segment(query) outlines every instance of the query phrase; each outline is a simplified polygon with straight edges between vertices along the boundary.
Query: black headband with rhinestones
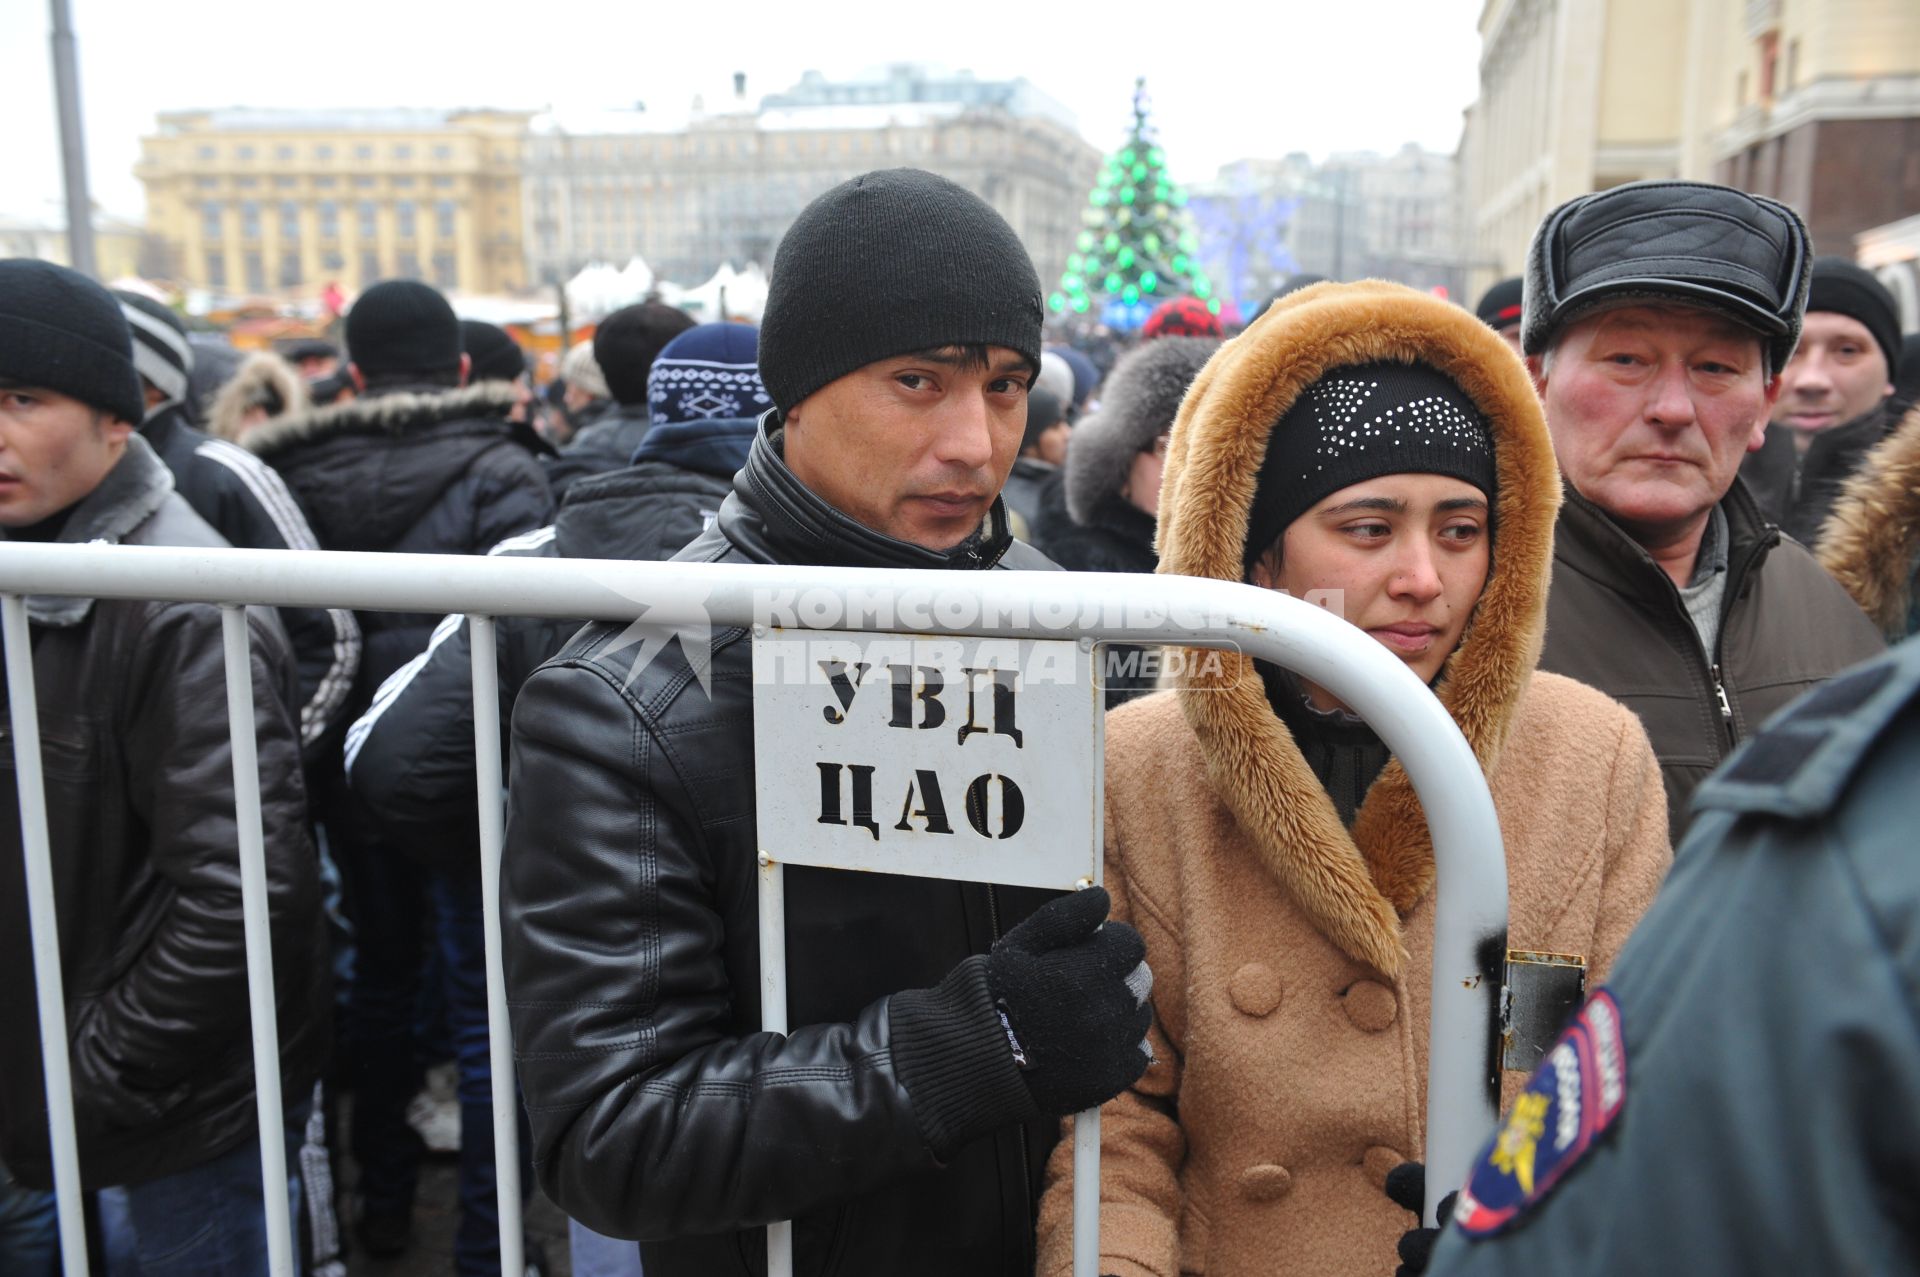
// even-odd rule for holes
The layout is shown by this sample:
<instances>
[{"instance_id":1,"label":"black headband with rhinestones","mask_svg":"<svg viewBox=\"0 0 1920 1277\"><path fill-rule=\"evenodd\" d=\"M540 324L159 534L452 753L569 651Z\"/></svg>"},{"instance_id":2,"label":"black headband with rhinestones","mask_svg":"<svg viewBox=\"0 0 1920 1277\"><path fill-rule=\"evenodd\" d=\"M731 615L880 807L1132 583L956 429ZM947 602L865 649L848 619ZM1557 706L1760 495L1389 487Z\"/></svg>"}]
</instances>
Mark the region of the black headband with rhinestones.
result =
<instances>
[{"instance_id":1,"label":"black headband with rhinestones","mask_svg":"<svg viewBox=\"0 0 1920 1277\"><path fill-rule=\"evenodd\" d=\"M1256 485L1242 565L1246 575L1294 521L1327 496L1348 486L1387 474L1432 473L1458 478L1485 493L1491 505L1496 496L1496 474L1491 434L1479 409L1454 381L1427 365L1380 362L1331 369L1307 387L1274 426Z\"/></svg>"}]
</instances>

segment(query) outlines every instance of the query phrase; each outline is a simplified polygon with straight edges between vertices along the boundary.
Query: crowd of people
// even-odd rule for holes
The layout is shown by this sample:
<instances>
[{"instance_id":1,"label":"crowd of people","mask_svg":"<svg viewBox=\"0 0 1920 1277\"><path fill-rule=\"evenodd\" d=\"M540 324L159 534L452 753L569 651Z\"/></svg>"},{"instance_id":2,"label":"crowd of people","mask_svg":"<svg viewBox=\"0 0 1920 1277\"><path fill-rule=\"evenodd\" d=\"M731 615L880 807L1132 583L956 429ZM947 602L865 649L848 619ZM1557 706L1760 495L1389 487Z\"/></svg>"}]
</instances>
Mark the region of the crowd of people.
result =
<instances>
[{"instance_id":1,"label":"crowd of people","mask_svg":"<svg viewBox=\"0 0 1920 1277\"><path fill-rule=\"evenodd\" d=\"M1538 228L1523 278L1499 282L1472 311L1390 282L1292 279L1237 333L1185 298L1165 303L1110 367L1047 335L1034 266L1000 214L945 178L891 168L821 194L781 241L762 325L702 323L654 301L609 314L537 391L521 346L413 280L367 288L327 342L244 358L195 338L169 307L36 260L0 260L0 532L6 540L933 569L1173 573L1328 599L1432 688L1483 766L1506 843L1511 947L1574 960L1590 999L1535 1075L1502 1071L1503 1122L1442 1232L1420 1218L1435 863L1408 775L1376 733L1326 688L1238 654L1169 680L1137 651L1106 654L1105 885L1074 893L788 868L789 1034L761 1033L751 642L737 629L636 666L621 624L501 617L497 653L508 816L500 906L522 1118L523 1190L538 1184L570 1218L570 1266L583 1277L760 1272L766 1223L792 1219L796 1273L1064 1275L1072 1270L1072 1113L1102 1105L1100 1271L1110 1277L1417 1272L1895 1271L1920 1245L1908 1206L1874 1187L1909 1179L1916 1095L1914 873L1894 851L1914 805L1898 779L1920 740L1920 423L1895 300L1867 271L1814 253L1801 218L1782 204L1707 183L1637 183L1569 201ZM260 1180L219 608L39 595L28 599L89 1248L110 1277L265 1272L264 1192L289 1195L303 1273L341 1277L351 1251L398 1257L416 1246L424 1072L446 1060L457 1070L457 1273L500 1272L469 635L464 617L315 608L248 609L288 1154L285 1182ZM31 980L0 988L0 1270L39 1276L58 1266L48 1114ZM30 970L20 811L10 783L0 813L0 947ZM1737 1161L1679 1191L1690 1155ZM1630 1198L1668 1227L1626 1228Z\"/></svg>"}]
</instances>

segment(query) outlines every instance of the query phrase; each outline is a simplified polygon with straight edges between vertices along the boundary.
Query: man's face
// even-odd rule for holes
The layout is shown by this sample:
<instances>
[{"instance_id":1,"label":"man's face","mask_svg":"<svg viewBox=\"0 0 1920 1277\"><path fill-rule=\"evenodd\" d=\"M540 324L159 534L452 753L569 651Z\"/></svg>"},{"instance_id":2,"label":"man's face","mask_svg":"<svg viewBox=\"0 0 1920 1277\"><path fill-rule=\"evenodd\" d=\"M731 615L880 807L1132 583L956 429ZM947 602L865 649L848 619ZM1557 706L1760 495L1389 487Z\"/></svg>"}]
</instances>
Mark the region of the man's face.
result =
<instances>
[{"instance_id":1,"label":"man's face","mask_svg":"<svg viewBox=\"0 0 1920 1277\"><path fill-rule=\"evenodd\" d=\"M932 550L952 549L980 528L1018 453L1025 426L1027 393L1036 371L1024 355L1003 347L987 347L984 367L957 346L886 359L858 369L815 391L785 414L785 454L788 467L816 495L871 530Z\"/></svg>"},{"instance_id":2,"label":"man's face","mask_svg":"<svg viewBox=\"0 0 1920 1277\"><path fill-rule=\"evenodd\" d=\"M301 357L297 362L298 371L304 380L311 382L333 375L338 369L340 361L336 355L310 355Z\"/></svg>"},{"instance_id":3,"label":"man's face","mask_svg":"<svg viewBox=\"0 0 1920 1277\"><path fill-rule=\"evenodd\" d=\"M1064 464L1068 449L1072 428L1071 424L1063 420L1042 432L1035 446L1036 451L1039 459L1055 466Z\"/></svg>"},{"instance_id":4,"label":"man's face","mask_svg":"<svg viewBox=\"0 0 1920 1277\"><path fill-rule=\"evenodd\" d=\"M1646 305L1610 310L1574 323L1559 341L1549 362L1535 361L1535 374L1560 469L1574 488L1644 541L1682 530L1704 516L1730 489L1745 453L1761 446L1769 411L1779 392L1779 379L1768 380L1762 342L1756 334L1712 312L1684 306Z\"/></svg>"},{"instance_id":5,"label":"man's face","mask_svg":"<svg viewBox=\"0 0 1920 1277\"><path fill-rule=\"evenodd\" d=\"M88 405L56 392L21 385L0 384L0 527L20 527L33 524L69 507L92 492L122 455L133 425L108 417Z\"/></svg>"},{"instance_id":6,"label":"man's face","mask_svg":"<svg viewBox=\"0 0 1920 1277\"><path fill-rule=\"evenodd\" d=\"M1801 341L1781 375L1781 394L1773 415L1774 423L1809 432L1824 430L1853 420L1876 407L1891 390L1887 360L1865 325L1839 312L1808 312Z\"/></svg>"}]
</instances>

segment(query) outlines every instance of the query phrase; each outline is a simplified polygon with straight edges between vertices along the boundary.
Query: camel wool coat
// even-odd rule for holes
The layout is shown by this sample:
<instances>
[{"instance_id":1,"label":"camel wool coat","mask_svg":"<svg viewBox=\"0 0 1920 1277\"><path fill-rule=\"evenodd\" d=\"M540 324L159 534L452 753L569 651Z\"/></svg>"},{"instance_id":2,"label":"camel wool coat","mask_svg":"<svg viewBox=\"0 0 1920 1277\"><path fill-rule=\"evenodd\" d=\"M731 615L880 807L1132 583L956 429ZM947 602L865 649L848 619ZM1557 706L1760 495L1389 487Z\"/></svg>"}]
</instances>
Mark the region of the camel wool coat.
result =
<instances>
[{"instance_id":1,"label":"camel wool coat","mask_svg":"<svg viewBox=\"0 0 1920 1277\"><path fill-rule=\"evenodd\" d=\"M1102 1110L1101 1273L1120 1277L1393 1274L1397 1239L1417 1221L1384 1196L1386 1172L1423 1154L1434 874L1430 835L1403 768L1389 762L1348 830L1271 705L1249 660L1234 654L1186 682L1109 714L1106 741L1106 882L1118 916L1141 930L1154 973L1154 1066ZM1661 883L1670 860L1663 784L1648 739L1631 711L1581 683L1537 671L1560 483L1537 400L1518 359L1468 312L1393 284L1318 285L1286 298L1216 356L1188 394L1174 432L1161 498L1161 571L1239 580L1250 502L1269 431L1304 388L1333 368L1384 359L1426 362L1454 379L1482 411L1493 434L1497 479L1491 573L1465 633L1434 688L1487 771L1510 868L1510 947L1583 956L1594 989ZM1040 1277L1071 1273L1071 1140L1050 1161L1039 1230ZM1507 1074L1502 1093L1510 1100L1525 1076Z\"/></svg>"}]
</instances>

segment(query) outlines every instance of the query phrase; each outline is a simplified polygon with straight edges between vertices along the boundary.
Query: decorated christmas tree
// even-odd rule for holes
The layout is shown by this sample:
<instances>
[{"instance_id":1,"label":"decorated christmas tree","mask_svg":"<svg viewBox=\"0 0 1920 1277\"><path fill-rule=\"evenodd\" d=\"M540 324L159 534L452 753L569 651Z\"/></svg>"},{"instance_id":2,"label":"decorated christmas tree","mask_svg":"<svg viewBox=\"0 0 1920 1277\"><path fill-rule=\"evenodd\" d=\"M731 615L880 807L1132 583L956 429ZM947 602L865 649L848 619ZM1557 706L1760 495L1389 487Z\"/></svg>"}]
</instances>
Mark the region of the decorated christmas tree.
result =
<instances>
[{"instance_id":1,"label":"decorated christmas tree","mask_svg":"<svg viewBox=\"0 0 1920 1277\"><path fill-rule=\"evenodd\" d=\"M1196 257L1197 243L1186 208L1187 196L1170 178L1149 117L1151 105L1143 79L1138 79L1133 97L1133 119L1127 142L1106 160L1082 217L1084 226L1049 304L1054 313L1095 316L1114 329L1136 329L1162 300L1190 294L1204 301L1216 315L1221 305Z\"/></svg>"}]
</instances>

